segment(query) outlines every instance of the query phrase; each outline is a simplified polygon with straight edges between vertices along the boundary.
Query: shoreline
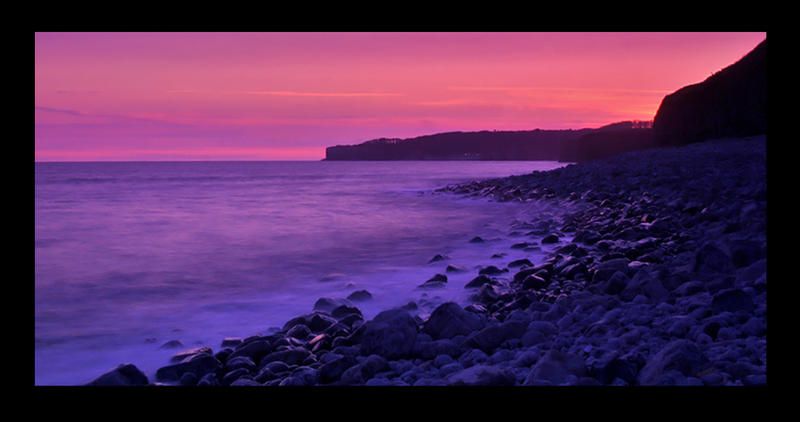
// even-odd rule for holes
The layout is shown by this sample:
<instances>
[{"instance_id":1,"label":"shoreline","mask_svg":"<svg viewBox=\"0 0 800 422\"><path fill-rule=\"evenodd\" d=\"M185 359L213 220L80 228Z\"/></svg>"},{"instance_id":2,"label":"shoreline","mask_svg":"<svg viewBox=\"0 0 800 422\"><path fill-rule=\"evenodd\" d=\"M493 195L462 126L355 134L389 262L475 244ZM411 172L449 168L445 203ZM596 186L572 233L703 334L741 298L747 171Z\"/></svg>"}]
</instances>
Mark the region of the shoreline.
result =
<instances>
[{"instance_id":1,"label":"shoreline","mask_svg":"<svg viewBox=\"0 0 800 422\"><path fill-rule=\"evenodd\" d=\"M472 272L473 304L463 306L450 302L441 304L424 320L401 307L383 311L367 322L355 302L318 300L315 311L289 320L277 333L240 339L224 339L218 347L203 346L180 354L158 370L153 381L131 364L124 364L95 379L88 385L225 385L240 386L345 385L766 385L766 136L711 141L679 147L637 151L548 171L444 187L437 193L488 198L500 201L540 201L556 208L568 204L571 210L508 228L521 235L519 248L535 247L549 251L544 260L499 260L495 267Z\"/></svg>"}]
</instances>

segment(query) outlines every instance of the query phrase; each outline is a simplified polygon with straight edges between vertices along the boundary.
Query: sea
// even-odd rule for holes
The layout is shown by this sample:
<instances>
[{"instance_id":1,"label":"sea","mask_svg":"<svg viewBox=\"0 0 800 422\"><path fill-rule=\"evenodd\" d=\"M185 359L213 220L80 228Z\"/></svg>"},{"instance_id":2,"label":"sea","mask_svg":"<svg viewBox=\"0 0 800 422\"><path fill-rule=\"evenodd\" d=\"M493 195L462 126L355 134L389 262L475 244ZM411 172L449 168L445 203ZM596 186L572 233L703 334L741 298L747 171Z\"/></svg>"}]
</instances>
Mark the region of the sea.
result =
<instances>
[{"instance_id":1,"label":"sea","mask_svg":"<svg viewBox=\"0 0 800 422\"><path fill-rule=\"evenodd\" d=\"M466 305L470 291L463 286L477 275L477 269L487 265L505 266L512 259L532 254L508 247L519 240L508 234L510 225L526 221L537 209L525 202L496 202L486 198L470 198L434 191L449 184L555 169L567 164L549 161L263 161L230 162L35 162L35 385L82 385L122 363L133 363L153 381L157 368L168 365L170 356L181 350L206 345L218 352L222 338L265 335L281 328L292 317L311 312L318 298L345 298L357 290L367 290L373 298L355 304L368 320L382 310L414 301L422 318L438 304L452 300ZM449 282L441 289L421 289L417 287L436 274L446 274ZM444 273L447 265L463 267L465 273ZM173 340L180 342L180 348L161 347ZM429 262L437 254L448 256L444 261ZM483 243L470 243L475 235L487 240ZM490 257L499 252L507 254L503 259Z\"/></svg>"}]
</instances>

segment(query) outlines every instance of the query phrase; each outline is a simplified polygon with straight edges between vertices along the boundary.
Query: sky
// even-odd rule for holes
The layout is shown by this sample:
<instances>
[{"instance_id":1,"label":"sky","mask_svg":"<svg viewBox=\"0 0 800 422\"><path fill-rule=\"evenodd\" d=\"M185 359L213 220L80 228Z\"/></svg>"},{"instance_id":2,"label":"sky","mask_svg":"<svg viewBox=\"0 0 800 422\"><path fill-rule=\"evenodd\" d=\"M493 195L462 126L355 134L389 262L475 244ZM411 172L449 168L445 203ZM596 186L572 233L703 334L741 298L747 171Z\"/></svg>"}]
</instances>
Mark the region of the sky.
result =
<instances>
[{"instance_id":1,"label":"sky","mask_svg":"<svg viewBox=\"0 0 800 422\"><path fill-rule=\"evenodd\" d=\"M355 144L375 138L405 138L450 131L565 129L589 128L626 120L652 120L664 96L689 84L698 83L744 56L766 37L766 33L356 33L35 33L35 161L318 160L324 158L326 146Z\"/></svg>"}]
</instances>

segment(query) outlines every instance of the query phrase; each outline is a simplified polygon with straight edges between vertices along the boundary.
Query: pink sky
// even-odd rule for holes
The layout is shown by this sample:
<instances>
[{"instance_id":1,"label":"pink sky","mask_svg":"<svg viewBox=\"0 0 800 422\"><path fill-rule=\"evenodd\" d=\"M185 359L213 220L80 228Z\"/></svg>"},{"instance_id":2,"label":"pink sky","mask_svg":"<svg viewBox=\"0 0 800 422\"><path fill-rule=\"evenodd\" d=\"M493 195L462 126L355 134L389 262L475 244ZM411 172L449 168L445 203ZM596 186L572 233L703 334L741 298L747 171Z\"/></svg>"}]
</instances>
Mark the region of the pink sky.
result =
<instances>
[{"instance_id":1,"label":"pink sky","mask_svg":"<svg viewBox=\"0 0 800 422\"><path fill-rule=\"evenodd\" d=\"M143 160L319 160L327 146L358 143L380 137L411 137L447 131L556 129L595 127L624 120L651 120L665 94L704 79L739 59L767 37L761 33L36 33L35 38L35 160L40 161Z\"/></svg>"}]
</instances>

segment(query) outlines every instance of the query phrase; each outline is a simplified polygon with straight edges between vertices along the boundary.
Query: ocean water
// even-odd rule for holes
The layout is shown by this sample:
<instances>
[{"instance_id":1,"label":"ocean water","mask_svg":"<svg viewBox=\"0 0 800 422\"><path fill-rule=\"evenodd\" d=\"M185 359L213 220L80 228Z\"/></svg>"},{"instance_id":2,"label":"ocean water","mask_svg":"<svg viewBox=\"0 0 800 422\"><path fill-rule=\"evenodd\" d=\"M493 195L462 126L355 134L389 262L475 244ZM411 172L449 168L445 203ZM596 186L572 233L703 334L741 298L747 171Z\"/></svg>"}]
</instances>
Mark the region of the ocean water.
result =
<instances>
[{"instance_id":1,"label":"ocean water","mask_svg":"<svg viewBox=\"0 0 800 422\"><path fill-rule=\"evenodd\" d=\"M523 253L507 247L518 239L509 236L508 224L523 221L536 211L530 204L498 202L433 193L434 189L453 183L553 169L565 164L552 162L421 161L415 162L179 162L35 163L35 385L81 385L121 363L133 363L153 379L156 369L167 364L170 356L181 349L160 349L169 340L178 340L187 348L207 345L218 351L223 337L246 337L280 327L290 318L310 311L319 297L343 297L365 288L374 299L356 303L368 319L383 309L415 301L423 315L445 300L467 301L465 286L476 274L475 268L491 264L501 266ZM471 270L462 274L449 274L446 288L433 290L415 288L451 263ZM446 262L427 263L436 253L451 256ZM476 235L488 240L484 245L467 242ZM494 252L507 252L505 260L489 259Z\"/></svg>"}]
</instances>

